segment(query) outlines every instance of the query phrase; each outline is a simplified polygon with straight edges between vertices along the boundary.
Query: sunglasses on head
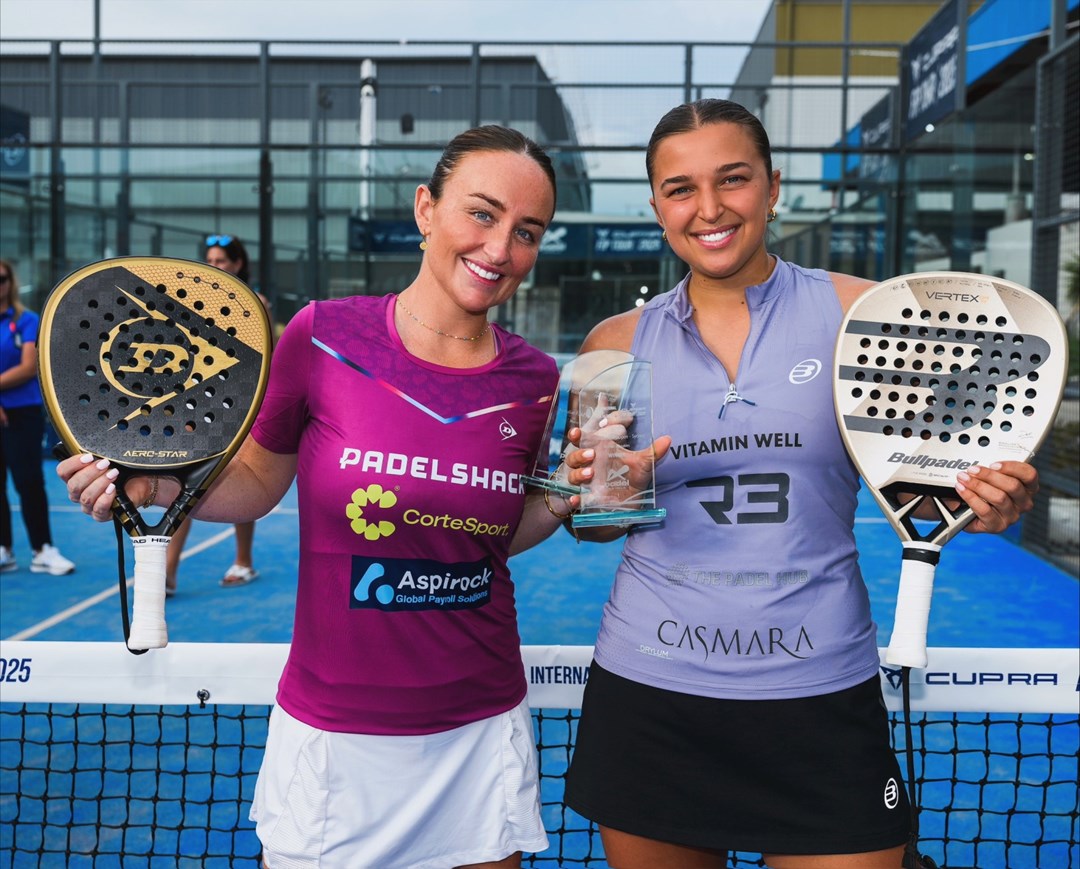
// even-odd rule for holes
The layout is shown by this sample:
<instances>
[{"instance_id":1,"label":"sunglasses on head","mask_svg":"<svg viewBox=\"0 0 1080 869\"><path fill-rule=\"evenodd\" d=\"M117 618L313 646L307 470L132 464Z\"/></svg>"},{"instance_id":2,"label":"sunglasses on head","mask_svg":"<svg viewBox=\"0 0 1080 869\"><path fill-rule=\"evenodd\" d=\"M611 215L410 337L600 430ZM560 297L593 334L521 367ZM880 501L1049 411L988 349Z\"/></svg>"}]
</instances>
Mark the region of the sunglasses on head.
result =
<instances>
[{"instance_id":1,"label":"sunglasses on head","mask_svg":"<svg viewBox=\"0 0 1080 869\"><path fill-rule=\"evenodd\" d=\"M232 243L234 239L229 235L210 235L206 237L205 243L207 247L220 246L225 247Z\"/></svg>"}]
</instances>

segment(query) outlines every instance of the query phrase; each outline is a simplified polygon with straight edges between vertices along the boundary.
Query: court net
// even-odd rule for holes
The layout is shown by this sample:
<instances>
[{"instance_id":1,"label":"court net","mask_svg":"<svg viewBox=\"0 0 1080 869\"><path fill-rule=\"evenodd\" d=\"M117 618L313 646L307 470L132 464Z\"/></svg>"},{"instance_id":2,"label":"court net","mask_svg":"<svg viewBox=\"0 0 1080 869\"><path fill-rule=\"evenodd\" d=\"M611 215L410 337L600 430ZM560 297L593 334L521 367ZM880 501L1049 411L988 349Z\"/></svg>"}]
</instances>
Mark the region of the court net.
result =
<instances>
[{"instance_id":1,"label":"court net","mask_svg":"<svg viewBox=\"0 0 1080 869\"><path fill-rule=\"evenodd\" d=\"M260 849L248 812L266 737L268 714L287 649L284 645L178 643L144 656L132 656L118 643L7 642L0 644L0 867L196 867L257 866ZM929 669L913 672L913 741L916 752L916 783L922 807L921 849L944 867L1080 869L1077 783L1080 772L1080 656L1076 650L931 649ZM606 867L596 827L563 805L563 783L575 736L581 694L591 658L591 647L523 646L540 761L543 811L552 846L542 853L525 855L526 867ZM904 749L898 672L882 666L882 683L898 752ZM731 866L763 866L760 855L733 854Z\"/></svg>"}]
</instances>

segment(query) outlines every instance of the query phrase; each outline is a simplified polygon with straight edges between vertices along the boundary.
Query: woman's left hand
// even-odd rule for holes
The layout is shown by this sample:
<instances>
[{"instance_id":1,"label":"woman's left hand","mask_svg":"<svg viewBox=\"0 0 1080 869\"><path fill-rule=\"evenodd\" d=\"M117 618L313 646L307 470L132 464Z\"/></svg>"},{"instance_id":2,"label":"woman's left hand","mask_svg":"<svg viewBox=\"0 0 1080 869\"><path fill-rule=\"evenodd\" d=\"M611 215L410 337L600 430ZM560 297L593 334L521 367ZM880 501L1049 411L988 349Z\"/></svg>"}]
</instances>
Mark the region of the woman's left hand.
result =
<instances>
[{"instance_id":1,"label":"woman's left hand","mask_svg":"<svg viewBox=\"0 0 1080 869\"><path fill-rule=\"evenodd\" d=\"M973 533L1000 533L1018 520L1022 514L1032 509L1034 497L1039 491L1038 472L1031 464L1012 461L1007 461L984 466L976 465L958 474L956 488L962 499L975 512L975 517L963 530Z\"/></svg>"}]
</instances>

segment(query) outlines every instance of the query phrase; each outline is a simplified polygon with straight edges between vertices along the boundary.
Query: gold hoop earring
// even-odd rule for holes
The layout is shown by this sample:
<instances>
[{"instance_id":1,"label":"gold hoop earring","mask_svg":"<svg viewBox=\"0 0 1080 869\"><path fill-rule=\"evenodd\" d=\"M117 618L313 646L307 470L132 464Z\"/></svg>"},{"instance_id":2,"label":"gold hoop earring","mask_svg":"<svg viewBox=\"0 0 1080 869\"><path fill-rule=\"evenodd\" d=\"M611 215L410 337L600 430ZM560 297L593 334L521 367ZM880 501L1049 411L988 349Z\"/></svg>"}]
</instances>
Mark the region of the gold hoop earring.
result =
<instances>
[{"instance_id":1,"label":"gold hoop earring","mask_svg":"<svg viewBox=\"0 0 1080 869\"><path fill-rule=\"evenodd\" d=\"M419 249L422 251L426 251L428 248L428 243L426 238L419 243Z\"/></svg>"},{"instance_id":2,"label":"gold hoop earring","mask_svg":"<svg viewBox=\"0 0 1080 869\"><path fill-rule=\"evenodd\" d=\"M661 237L663 242L667 242L667 237L666 230L664 230Z\"/></svg>"},{"instance_id":3,"label":"gold hoop earring","mask_svg":"<svg viewBox=\"0 0 1080 869\"><path fill-rule=\"evenodd\" d=\"M777 219L777 212L773 209L771 207L767 215L767 222L771 223Z\"/></svg>"}]
</instances>

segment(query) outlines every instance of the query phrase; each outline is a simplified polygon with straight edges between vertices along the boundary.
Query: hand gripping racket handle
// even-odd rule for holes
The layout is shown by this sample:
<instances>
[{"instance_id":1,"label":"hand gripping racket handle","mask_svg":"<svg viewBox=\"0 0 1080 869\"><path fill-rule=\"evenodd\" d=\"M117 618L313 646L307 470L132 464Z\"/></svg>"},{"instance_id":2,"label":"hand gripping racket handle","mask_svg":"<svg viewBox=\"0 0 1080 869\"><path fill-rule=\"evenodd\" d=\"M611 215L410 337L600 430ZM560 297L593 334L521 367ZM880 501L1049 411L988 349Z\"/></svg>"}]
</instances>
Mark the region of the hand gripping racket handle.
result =
<instances>
[{"instance_id":1,"label":"hand gripping racket handle","mask_svg":"<svg viewBox=\"0 0 1080 869\"><path fill-rule=\"evenodd\" d=\"M134 553L134 591L130 632L127 645L132 650L142 650L166 647L168 641L167 628L165 620L166 578L166 554L170 538L166 536L149 535L132 538Z\"/></svg>"},{"instance_id":2,"label":"hand gripping racket handle","mask_svg":"<svg viewBox=\"0 0 1080 869\"><path fill-rule=\"evenodd\" d=\"M925 668L927 664L927 633L935 570L938 563L941 546L923 542L904 542L902 564L892 636L885 657L888 664L910 667Z\"/></svg>"}]
</instances>

